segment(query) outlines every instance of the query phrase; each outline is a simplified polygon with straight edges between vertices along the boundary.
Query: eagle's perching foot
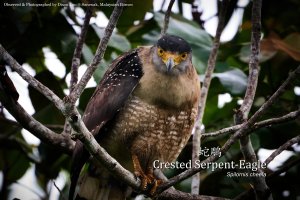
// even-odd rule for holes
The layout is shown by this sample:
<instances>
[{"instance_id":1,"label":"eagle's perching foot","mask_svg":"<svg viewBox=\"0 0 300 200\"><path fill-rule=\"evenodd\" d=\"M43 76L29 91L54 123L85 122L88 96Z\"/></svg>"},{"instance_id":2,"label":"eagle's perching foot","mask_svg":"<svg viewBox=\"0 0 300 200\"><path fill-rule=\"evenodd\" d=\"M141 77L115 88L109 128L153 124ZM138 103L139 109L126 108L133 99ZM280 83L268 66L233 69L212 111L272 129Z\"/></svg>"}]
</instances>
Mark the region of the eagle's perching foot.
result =
<instances>
[{"instance_id":1,"label":"eagle's perching foot","mask_svg":"<svg viewBox=\"0 0 300 200\"><path fill-rule=\"evenodd\" d=\"M152 167L148 167L146 174L143 170L141 166L137 156L133 154L132 157L133 165L134 169L134 173L137 177L141 179L141 185L140 187L143 192L147 192L145 193L150 196L154 196L158 186L162 183L162 180L159 180L154 177Z\"/></svg>"}]
</instances>

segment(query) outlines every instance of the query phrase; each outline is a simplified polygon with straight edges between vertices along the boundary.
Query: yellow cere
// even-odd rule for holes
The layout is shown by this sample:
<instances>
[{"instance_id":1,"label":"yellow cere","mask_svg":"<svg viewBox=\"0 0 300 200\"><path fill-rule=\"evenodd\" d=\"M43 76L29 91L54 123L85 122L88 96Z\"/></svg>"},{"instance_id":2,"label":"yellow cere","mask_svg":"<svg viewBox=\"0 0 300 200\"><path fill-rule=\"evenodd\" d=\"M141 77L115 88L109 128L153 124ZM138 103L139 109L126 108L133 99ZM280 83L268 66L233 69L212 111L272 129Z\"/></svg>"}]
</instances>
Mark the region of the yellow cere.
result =
<instances>
[{"instance_id":1,"label":"yellow cere","mask_svg":"<svg viewBox=\"0 0 300 200\"><path fill-rule=\"evenodd\" d=\"M183 61L186 60L187 56L187 53L182 53L182 54L170 52L171 51L164 51L163 49L159 48L158 49L158 54L162 59L165 64L167 62L169 58L173 58L175 65L177 65Z\"/></svg>"}]
</instances>

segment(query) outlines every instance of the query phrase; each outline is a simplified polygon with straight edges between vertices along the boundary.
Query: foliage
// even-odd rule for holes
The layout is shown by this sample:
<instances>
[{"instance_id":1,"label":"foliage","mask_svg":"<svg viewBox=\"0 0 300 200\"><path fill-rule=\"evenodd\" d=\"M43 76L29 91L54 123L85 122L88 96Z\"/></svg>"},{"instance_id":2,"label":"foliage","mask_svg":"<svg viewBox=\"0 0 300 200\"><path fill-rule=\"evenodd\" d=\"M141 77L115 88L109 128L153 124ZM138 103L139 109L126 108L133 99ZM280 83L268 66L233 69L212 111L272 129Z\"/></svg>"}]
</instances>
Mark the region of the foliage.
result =
<instances>
[{"instance_id":1,"label":"foliage","mask_svg":"<svg viewBox=\"0 0 300 200\"><path fill-rule=\"evenodd\" d=\"M66 76L70 71L73 53L78 35L76 31L82 20L76 11L70 7L6 7L0 6L0 42L20 64L27 63L33 68L36 74L36 78L52 90L60 97L64 97L64 90L67 89ZM262 20L263 34L260 59L261 71L254 106L251 111L252 115L270 96L287 77L290 71L296 67L300 58L300 23L299 18L300 2L295 0L277 1L263 0ZM240 29L233 39L221 45L214 77L211 84L203 122L207 132L220 129L234 124L233 120L234 110L239 107L238 100L243 98L247 82L248 64L250 52L251 22L251 3L244 8L244 16ZM37 147L28 144L21 134L21 126L8 120L2 112L0 118L0 169L3 173L1 199L7 195L9 186L19 180L31 165L35 166L36 176L45 193L45 199L49 194L48 183L57 177L61 169L69 170L70 158L61 151L42 143ZM153 12L152 1L131 0L134 6L126 8L117 26L118 31L114 32L103 60L93 77L97 82L101 79L108 64L123 52L141 45L149 45L156 41L163 26L164 12ZM193 51L193 62L201 76L205 70L213 38L194 21L186 19L179 13L171 15L168 33L178 35L184 38L191 44ZM232 198L251 187L242 180L229 178L224 171L203 171L200 194ZM256 151L260 148L275 149L291 138L299 135L300 119L287 123L259 129L253 133L251 137ZM266 179L275 199L294 199L300 196L300 181L294 178L300 176L300 166L296 165L288 170L283 176L278 176ZM29 86L29 96L35 110L34 117L44 124L64 126L64 118L47 99ZM295 96L294 87L290 87L272 107L262 119L277 117L295 110L299 108L300 100L299 94ZM103 34L103 27L99 27L95 24L91 24L83 49L82 64L89 64ZM66 68L66 75L62 78L55 76L48 68L45 63L45 56L42 50L45 46L50 48ZM229 137L206 138L202 143L202 147L212 148L222 146ZM238 162L242 157L239 146L235 144L221 161L233 160ZM86 89L80 99L79 108L82 112L94 89ZM230 93L232 101L222 107L218 107L218 94ZM191 158L191 146L188 145L178 159L185 162ZM94 7L94 16L101 10L109 18L113 7ZM176 186L181 190L190 192L190 178ZM299 159L299 151L290 148L294 154L293 159ZM177 1L181 9L184 2L190 5L190 1ZM169 176L177 174L180 170L168 171ZM152 13L152 18L144 20L146 13ZM54 71L63 70L55 66L50 66ZM283 191L289 191L289 196L283 196ZM300 85L299 79L294 85ZM32 153L37 150L37 155ZM62 130L53 130L58 132Z\"/></svg>"}]
</instances>

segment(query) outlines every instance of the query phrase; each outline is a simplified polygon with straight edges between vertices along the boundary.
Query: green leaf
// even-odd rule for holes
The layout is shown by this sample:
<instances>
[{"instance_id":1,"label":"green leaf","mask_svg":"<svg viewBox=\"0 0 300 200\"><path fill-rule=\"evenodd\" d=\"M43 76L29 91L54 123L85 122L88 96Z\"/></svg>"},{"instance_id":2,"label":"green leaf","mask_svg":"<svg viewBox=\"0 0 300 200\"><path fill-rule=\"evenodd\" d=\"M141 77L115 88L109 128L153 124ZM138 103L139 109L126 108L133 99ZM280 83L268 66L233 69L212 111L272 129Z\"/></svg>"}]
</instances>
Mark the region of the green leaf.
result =
<instances>
[{"instance_id":1,"label":"green leaf","mask_svg":"<svg viewBox=\"0 0 300 200\"><path fill-rule=\"evenodd\" d=\"M277 52L277 50L275 49L261 49L259 56L259 62L261 63L266 61L272 58ZM251 54L251 48L250 44L246 44L248 45L244 45L241 49L239 55L240 60L246 63L249 63Z\"/></svg>"},{"instance_id":2,"label":"green leaf","mask_svg":"<svg viewBox=\"0 0 300 200\"><path fill-rule=\"evenodd\" d=\"M79 103L79 107L82 111L83 110L85 109L88 102L95 90L95 88L86 88L83 92L80 98Z\"/></svg>"},{"instance_id":3,"label":"green leaf","mask_svg":"<svg viewBox=\"0 0 300 200\"><path fill-rule=\"evenodd\" d=\"M253 145L254 150L259 150L257 149L261 148L260 139L258 135L256 134L251 134L250 137L252 143L252 147Z\"/></svg>"},{"instance_id":4,"label":"green leaf","mask_svg":"<svg viewBox=\"0 0 300 200\"><path fill-rule=\"evenodd\" d=\"M28 57L27 62L30 66L35 66L32 68L34 68L36 73L39 73L47 69L45 64L45 60L44 55L42 51L43 50L38 50L40 51L37 51L35 55L31 57Z\"/></svg>"},{"instance_id":5,"label":"green leaf","mask_svg":"<svg viewBox=\"0 0 300 200\"><path fill-rule=\"evenodd\" d=\"M148 45L147 42L150 41L155 41L153 40L145 40L144 36L150 34L153 30L155 34L152 34L156 37L153 37L157 39L160 33L160 29L157 24L153 17L151 19L144 21L141 23L131 27L126 33L126 37L130 40L131 43L134 48L142 44L143 45Z\"/></svg>"},{"instance_id":6,"label":"green leaf","mask_svg":"<svg viewBox=\"0 0 300 200\"><path fill-rule=\"evenodd\" d=\"M116 49L122 52L123 52L127 51L131 49L131 45L127 38L120 34L113 32L111 37L108 43L108 46ZM100 39L103 37L104 33L104 29L100 28L94 24L92 24L92 27Z\"/></svg>"},{"instance_id":7,"label":"green leaf","mask_svg":"<svg viewBox=\"0 0 300 200\"><path fill-rule=\"evenodd\" d=\"M58 109L52 104L48 104L38 111L33 115L37 120L44 124L63 124L65 119L64 117Z\"/></svg>"},{"instance_id":8,"label":"green leaf","mask_svg":"<svg viewBox=\"0 0 300 200\"><path fill-rule=\"evenodd\" d=\"M8 170L6 175L8 176L6 178L10 181L8 182L13 182L17 180L22 177L29 167L30 165L28 160L24 154L19 151L15 150L10 150L12 151L7 152L6 156L5 154L6 166Z\"/></svg>"},{"instance_id":9,"label":"green leaf","mask_svg":"<svg viewBox=\"0 0 300 200\"><path fill-rule=\"evenodd\" d=\"M88 45L84 44L83 43L83 47L82 52L83 58L85 62L85 63L90 64L92 61L94 57L94 55L92 51L89 47Z\"/></svg>"},{"instance_id":10,"label":"green leaf","mask_svg":"<svg viewBox=\"0 0 300 200\"><path fill-rule=\"evenodd\" d=\"M41 162L37 163L35 169L35 173L37 177L39 185L43 188L46 188L50 179L56 179L59 173L62 169L68 169L70 166L71 161L69 156L65 154L60 150L52 146L47 145L43 143L41 143L38 147L38 151L40 155L41 159Z\"/></svg>"},{"instance_id":11,"label":"green leaf","mask_svg":"<svg viewBox=\"0 0 300 200\"><path fill-rule=\"evenodd\" d=\"M182 37L186 40L193 45L204 48L205 49L209 51L210 51L212 44L212 40L208 33L204 30L199 27L196 23L191 22L179 15L171 15L167 32L168 34L172 34L177 35ZM164 24L164 18L165 14L163 13L156 12L155 14L154 12L154 18L158 24L161 29L163 28Z\"/></svg>"},{"instance_id":12,"label":"green leaf","mask_svg":"<svg viewBox=\"0 0 300 200\"><path fill-rule=\"evenodd\" d=\"M218 102L218 96L216 95L209 95L206 103L206 107L204 115L203 122L205 126L210 123L214 123L216 119L215 116L219 111L218 106L217 108Z\"/></svg>"},{"instance_id":13,"label":"green leaf","mask_svg":"<svg viewBox=\"0 0 300 200\"><path fill-rule=\"evenodd\" d=\"M117 27L120 32L124 33L133 25L135 21L141 21L145 18L146 13L151 11L153 6L153 1L151 0L142 0L144 1L138 0L127 0L126 3L129 6L124 6L123 12L120 17L117 24ZM102 5L101 10L102 11L103 11L107 17L108 18L110 18L111 12L112 14L113 7L103 6ZM105 3L116 3L116 1L114 0L106 0L101 2Z\"/></svg>"},{"instance_id":14,"label":"green leaf","mask_svg":"<svg viewBox=\"0 0 300 200\"><path fill-rule=\"evenodd\" d=\"M68 22L67 22L65 13L62 10L61 14L58 14L54 16L51 20L51 22L45 21L53 25L44 26L42 34L46 41L46 45L50 47L52 51L56 54L59 60L65 65L67 74L70 71L73 54L76 44L77 39L78 37L74 31L72 25Z\"/></svg>"},{"instance_id":15,"label":"green leaf","mask_svg":"<svg viewBox=\"0 0 300 200\"><path fill-rule=\"evenodd\" d=\"M35 77L38 80L43 84L49 88L51 90L57 95L61 98L65 97L64 96L64 94L59 82L53 74L53 73L47 70L46 70L37 74ZM31 99L33 106L36 111L38 111L42 109L46 106L47 106L52 103L51 102L39 92L30 86L28 86L30 99Z\"/></svg>"},{"instance_id":16,"label":"green leaf","mask_svg":"<svg viewBox=\"0 0 300 200\"><path fill-rule=\"evenodd\" d=\"M222 73L215 73L211 76L213 77L217 77L220 81L223 86L229 91L233 94L242 94L245 90L247 86L247 76L240 70L236 68Z\"/></svg>"},{"instance_id":17,"label":"green leaf","mask_svg":"<svg viewBox=\"0 0 300 200\"><path fill-rule=\"evenodd\" d=\"M64 122L64 118L60 111L54 106L52 102L51 102L39 92L30 86L28 87L29 91L29 96L32 102L32 104L36 112L33 116L39 121L46 124L63 124ZM47 70L45 70L35 76L36 79L46 86L61 98L64 98L64 94L59 82L53 74L53 73Z\"/></svg>"},{"instance_id":18,"label":"green leaf","mask_svg":"<svg viewBox=\"0 0 300 200\"><path fill-rule=\"evenodd\" d=\"M218 95L211 96L209 95L206 105L203 122L206 128L206 131L210 132L212 130L217 130L222 128L227 127L232 125L233 121L232 117L234 113L234 110L237 106L236 101L232 100L230 103L226 103L223 108L218 108Z\"/></svg>"}]
</instances>

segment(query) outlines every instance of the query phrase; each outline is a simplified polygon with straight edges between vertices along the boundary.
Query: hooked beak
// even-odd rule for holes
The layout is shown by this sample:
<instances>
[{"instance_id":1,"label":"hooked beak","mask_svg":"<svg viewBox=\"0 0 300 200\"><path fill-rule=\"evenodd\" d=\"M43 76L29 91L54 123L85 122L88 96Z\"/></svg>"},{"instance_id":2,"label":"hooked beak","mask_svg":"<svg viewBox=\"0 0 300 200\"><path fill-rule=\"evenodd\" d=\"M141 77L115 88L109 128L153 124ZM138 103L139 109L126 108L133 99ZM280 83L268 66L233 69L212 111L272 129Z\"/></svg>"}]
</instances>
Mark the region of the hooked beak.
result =
<instances>
[{"instance_id":1,"label":"hooked beak","mask_svg":"<svg viewBox=\"0 0 300 200\"><path fill-rule=\"evenodd\" d=\"M167 72L170 72L175 65L174 59L171 57L169 58L168 58L167 62L165 64L167 68Z\"/></svg>"}]
</instances>

